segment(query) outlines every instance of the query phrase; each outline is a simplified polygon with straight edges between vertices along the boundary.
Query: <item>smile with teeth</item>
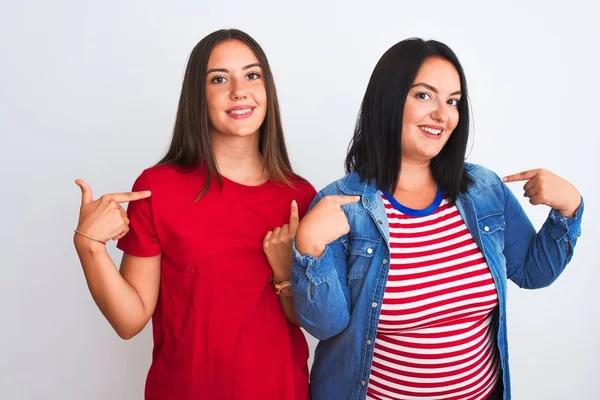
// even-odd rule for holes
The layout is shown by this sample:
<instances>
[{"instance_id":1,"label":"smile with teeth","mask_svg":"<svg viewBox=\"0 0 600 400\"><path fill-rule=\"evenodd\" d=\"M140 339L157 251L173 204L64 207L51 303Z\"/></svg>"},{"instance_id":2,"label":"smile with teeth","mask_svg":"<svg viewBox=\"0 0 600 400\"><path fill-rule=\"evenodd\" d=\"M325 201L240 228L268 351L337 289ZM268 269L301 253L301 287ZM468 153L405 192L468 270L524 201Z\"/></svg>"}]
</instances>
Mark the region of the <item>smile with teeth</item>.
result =
<instances>
[{"instance_id":1,"label":"smile with teeth","mask_svg":"<svg viewBox=\"0 0 600 400\"><path fill-rule=\"evenodd\" d=\"M442 129L434 129L422 126L421 125L420 129L427 133L429 133L435 135L440 135L442 131Z\"/></svg>"},{"instance_id":2,"label":"smile with teeth","mask_svg":"<svg viewBox=\"0 0 600 400\"><path fill-rule=\"evenodd\" d=\"M253 110L250 106L249 108L232 110L233 111L229 111L230 114L239 115L243 115L248 113L252 111Z\"/></svg>"}]
</instances>

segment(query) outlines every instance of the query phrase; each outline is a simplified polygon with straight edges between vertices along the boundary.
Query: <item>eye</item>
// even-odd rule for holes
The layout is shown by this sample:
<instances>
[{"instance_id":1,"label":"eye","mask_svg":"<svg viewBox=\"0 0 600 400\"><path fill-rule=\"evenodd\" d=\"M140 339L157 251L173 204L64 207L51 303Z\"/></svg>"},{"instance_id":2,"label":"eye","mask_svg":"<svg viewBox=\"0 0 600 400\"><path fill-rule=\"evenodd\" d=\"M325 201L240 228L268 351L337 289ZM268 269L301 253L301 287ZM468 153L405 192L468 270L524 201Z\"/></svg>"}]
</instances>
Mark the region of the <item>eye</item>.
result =
<instances>
[{"instance_id":1,"label":"eye","mask_svg":"<svg viewBox=\"0 0 600 400\"><path fill-rule=\"evenodd\" d=\"M222 76L214 76L210 81L211 83L216 84L221 84L225 82L226 80L226 78Z\"/></svg>"},{"instance_id":2,"label":"eye","mask_svg":"<svg viewBox=\"0 0 600 400\"><path fill-rule=\"evenodd\" d=\"M419 92L414 96L417 98L423 100L427 100L431 99L431 96L427 93L423 92Z\"/></svg>"},{"instance_id":3,"label":"eye","mask_svg":"<svg viewBox=\"0 0 600 400\"><path fill-rule=\"evenodd\" d=\"M449 101L448 99L448 104L454 107L457 107L459 103L459 100L457 99L450 99Z\"/></svg>"},{"instance_id":4,"label":"eye","mask_svg":"<svg viewBox=\"0 0 600 400\"><path fill-rule=\"evenodd\" d=\"M260 78L262 76L258 73L256 72L252 72L247 75L248 79L252 80L256 80Z\"/></svg>"}]
</instances>

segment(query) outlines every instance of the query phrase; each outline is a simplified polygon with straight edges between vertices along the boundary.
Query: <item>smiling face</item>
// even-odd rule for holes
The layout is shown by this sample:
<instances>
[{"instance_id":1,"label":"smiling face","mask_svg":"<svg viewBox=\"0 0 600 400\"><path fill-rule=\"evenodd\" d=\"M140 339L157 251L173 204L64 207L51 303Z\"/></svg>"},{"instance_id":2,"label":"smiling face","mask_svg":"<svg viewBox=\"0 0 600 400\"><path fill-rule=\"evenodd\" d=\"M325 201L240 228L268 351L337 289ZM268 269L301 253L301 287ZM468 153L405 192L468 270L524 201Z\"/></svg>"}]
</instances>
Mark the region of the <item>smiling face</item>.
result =
<instances>
[{"instance_id":1,"label":"smiling face","mask_svg":"<svg viewBox=\"0 0 600 400\"><path fill-rule=\"evenodd\" d=\"M206 98L211 128L211 135L216 136L230 136L245 137L257 134L265 118L267 106L267 97L262 68L255 54L246 44L238 40L230 40L218 44L214 47L208 60L206 80Z\"/></svg>"},{"instance_id":2,"label":"smiling face","mask_svg":"<svg viewBox=\"0 0 600 400\"><path fill-rule=\"evenodd\" d=\"M434 56L425 60L421 66L407 96L403 112L402 133L402 159L407 161L420 162L428 162L442 150L459 121L459 112L458 107L461 97L461 86L459 74L453 64L443 58Z\"/></svg>"}]
</instances>

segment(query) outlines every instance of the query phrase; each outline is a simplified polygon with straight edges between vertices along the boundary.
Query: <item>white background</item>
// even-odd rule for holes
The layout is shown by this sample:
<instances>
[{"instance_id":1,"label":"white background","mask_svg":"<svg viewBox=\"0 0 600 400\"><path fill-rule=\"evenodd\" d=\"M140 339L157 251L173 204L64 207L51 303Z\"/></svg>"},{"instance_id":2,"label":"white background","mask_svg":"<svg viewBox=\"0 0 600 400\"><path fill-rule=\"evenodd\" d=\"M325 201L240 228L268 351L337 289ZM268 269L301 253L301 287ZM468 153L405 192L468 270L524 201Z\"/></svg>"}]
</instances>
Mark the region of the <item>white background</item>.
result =
<instances>
[{"instance_id":1,"label":"white background","mask_svg":"<svg viewBox=\"0 0 600 400\"><path fill-rule=\"evenodd\" d=\"M600 130L599 26L593 5L577 0L555 6L542 2L494 2L400 1L357 3L325 1L296 3L255 1L114 1L2 1L0 7L0 213L0 399L141 399L152 346L149 328L129 342L120 340L92 302L72 244L72 230L76 224L81 192L72 180L84 177L97 194L129 190L137 174L160 159L169 142L185 65L190 51L200 39L215 29L237 27L254 36L267 52L276 79L288 145L296 170L319 188L343 175L343 160L367 81L378 58L394 43L411 36L442 40L456 51L466 71L475 121L473 146L467 161L480 163L502 175L543 166L572 181L587 199L583 230L574 259L560 279L548 289L527 292L509 284L509 336L514 399L600 399L600 324L599 299L600 269L596 257L600 240L598 204L598 150ZM533 206L523 203L535 226L539 228L549 210ZM120 254L111 243L110 250L118 265ZM520 197L521 183L510 186Z\"/></svg>"}]
</instances>

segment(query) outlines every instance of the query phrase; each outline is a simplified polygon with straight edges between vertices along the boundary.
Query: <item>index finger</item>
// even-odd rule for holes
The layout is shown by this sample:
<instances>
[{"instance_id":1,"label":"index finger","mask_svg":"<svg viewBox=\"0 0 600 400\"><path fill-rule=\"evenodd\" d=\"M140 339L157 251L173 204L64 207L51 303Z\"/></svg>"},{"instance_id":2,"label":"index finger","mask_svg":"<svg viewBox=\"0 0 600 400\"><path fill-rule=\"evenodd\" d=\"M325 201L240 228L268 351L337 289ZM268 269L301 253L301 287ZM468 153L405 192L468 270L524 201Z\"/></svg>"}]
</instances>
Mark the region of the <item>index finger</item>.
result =
<instances>
[{"instance_id":1,"label":"index finger","mask_svg":"<svg viewBox=\"0 0 600 400\"><path fill-rule=\"evenodd\" d=\"M295 235L297 229L299 224L299 218L298 207L297 203L294 199L291 204L290 218L289 223L289 230L290 234Z\"/></svg>"},{"instance_id":2,"label":"index finger","mask_svg":"<svg viewBox=\"0 0 600 400\"><path fill-rule=\"evenodd\" d=\"M109 199L121 203L130 202L140 200L151 196L151 191L139 191L137 192L133 192L115 193L104 196Z\"/></svg>"},{"instance_id":3,"label":"index finger","mask_svg":"<svg viewBox=\"0 0 600 400\"><path fill-rule=\"evenodd\" d=\"M331 197L335 198L335 199L340 206L343 205L355 203L359 201L360 200L360 196L356 196L338 195L333 195L329 197Z\"/></svg>"},{"instance_id":4,"label":"index finger","mask_svg":"<svg viewBox=\"0 0 600 400\"><path fill-rule=\"evenodd\" d=\"M504 182L510 182L527 180L531 179L536 176L539 171L539 169L531 169L533 170L528 170L514 174L503 177L502 180Z\"/></svg>"}]
</instances>

